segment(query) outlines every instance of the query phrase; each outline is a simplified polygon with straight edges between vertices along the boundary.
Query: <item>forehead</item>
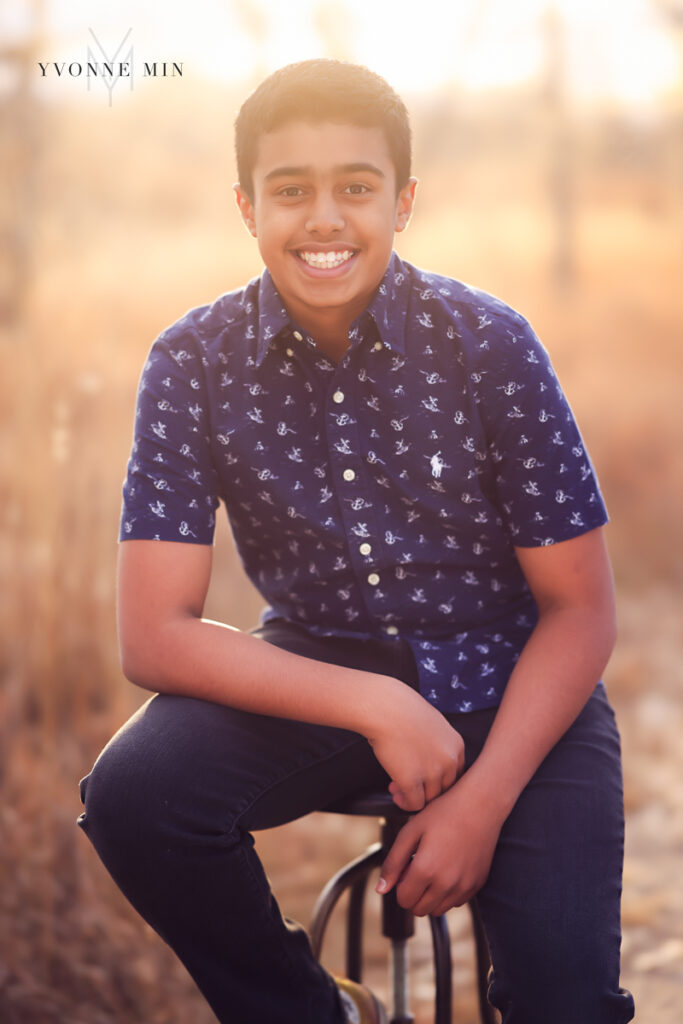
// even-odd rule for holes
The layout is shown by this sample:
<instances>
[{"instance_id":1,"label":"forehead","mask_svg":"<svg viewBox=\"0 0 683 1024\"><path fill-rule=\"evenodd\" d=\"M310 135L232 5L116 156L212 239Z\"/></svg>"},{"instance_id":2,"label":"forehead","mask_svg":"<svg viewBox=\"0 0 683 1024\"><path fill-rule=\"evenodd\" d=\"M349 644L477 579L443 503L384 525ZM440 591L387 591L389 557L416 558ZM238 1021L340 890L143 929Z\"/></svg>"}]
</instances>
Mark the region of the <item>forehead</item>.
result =
<instances>
[{"instance_id":1,"label":"forehead","mask_svg":"<svg viewBox=\"0 0 683 1024\"><path fill-rule=\"evenodd\" d=\"M312 123L304 121L293 121L264 134L259 139L253 173L255 183L260 182L279 168L305 168L314 175L326 175L343 166L367 164L376 167L393 184L395 172L387 141L383 130L378 127L369 127L331 122Z\"/></svg>"}]
</instances>

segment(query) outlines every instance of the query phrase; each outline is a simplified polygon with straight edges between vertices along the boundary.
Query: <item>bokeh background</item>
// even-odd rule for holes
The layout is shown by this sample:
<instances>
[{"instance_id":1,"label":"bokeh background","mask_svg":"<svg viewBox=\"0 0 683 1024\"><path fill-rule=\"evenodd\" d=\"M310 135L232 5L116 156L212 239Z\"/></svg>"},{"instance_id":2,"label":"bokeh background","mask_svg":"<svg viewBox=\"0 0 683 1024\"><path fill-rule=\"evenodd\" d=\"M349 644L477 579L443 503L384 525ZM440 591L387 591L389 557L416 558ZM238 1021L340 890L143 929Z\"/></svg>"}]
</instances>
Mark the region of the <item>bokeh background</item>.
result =
<instances>
[{"instance_id":1,"label":"bokeh background","mask_svg":"<svg viewBox=\"0 0 683 1024\"><path fill-rule=\"evenodd\" d=\"M420 4L374 0L194 0L193 4L6 0L0 7L0 519L0 1020L9 1024L209 1024L214 1018L166 947L129 909L73 822L80 811L76 784L103 744L145 696L123 680L117 664L114 612L115 561L120 489L130 444L137 379L152 339L179 315L260 273L260 259L233 206L232 121L240 103L265 73L292 60L325 55L366 62L403 92L413 117L419 194L413 222L398 244L404 258L493 291L528 316L549 349L597 466L612 518L608 536L617 580L621 635L605 679L620 720L624 743L627 819L624 913L624 983L634 991L642 1024L679 1024L683 999L683 746L681 601L683 474L683 4L678 0L555 0L421 0ZM325 877L374 837L373 825L318 815L256 838L283 910L305 922ZM222 521L207 614L247 629L262 604L243 576ZM476 1020L466 911L451 912L458 1021ZM104 55L132 61L133 77L108 89L102 80L40 72L37 63L103 61ZM430 1021L429 940L421 924L414 947L413 989L418 1022ZM386 992L382 941L368 943L369 979ZM329 967L342 966L338 929L325 952ZM143 76L144 62L158 61L158 77Z\"/></svg>"}]
</instances>

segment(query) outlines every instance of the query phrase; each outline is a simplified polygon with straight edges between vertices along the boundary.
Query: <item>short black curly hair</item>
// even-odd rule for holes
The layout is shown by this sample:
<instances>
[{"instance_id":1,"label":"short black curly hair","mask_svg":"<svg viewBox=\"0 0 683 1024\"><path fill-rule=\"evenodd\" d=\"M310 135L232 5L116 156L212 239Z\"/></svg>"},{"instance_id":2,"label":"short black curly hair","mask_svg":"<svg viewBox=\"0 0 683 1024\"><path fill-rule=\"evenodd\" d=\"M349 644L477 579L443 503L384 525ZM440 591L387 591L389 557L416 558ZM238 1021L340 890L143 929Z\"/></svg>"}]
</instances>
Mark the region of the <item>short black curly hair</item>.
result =
<instances>
[{"instance_id":1,"label":"short black curly hair","mask_svg":"<svg viewBox=\"0 0 683 1024\"><path fill-rule=\"evenodd\" d=\"M235 123L235 148L239 184L253 199L253 172L260 136L292 121L299 120L316 123L329 121L383 129L395 169L397 192L409 182L411 167L411 134L408 113L403 101L384 79L364 66L327 58L320 58L290 64L277 70L262 82L240 107Z\"/></svg>"}]
</instances>

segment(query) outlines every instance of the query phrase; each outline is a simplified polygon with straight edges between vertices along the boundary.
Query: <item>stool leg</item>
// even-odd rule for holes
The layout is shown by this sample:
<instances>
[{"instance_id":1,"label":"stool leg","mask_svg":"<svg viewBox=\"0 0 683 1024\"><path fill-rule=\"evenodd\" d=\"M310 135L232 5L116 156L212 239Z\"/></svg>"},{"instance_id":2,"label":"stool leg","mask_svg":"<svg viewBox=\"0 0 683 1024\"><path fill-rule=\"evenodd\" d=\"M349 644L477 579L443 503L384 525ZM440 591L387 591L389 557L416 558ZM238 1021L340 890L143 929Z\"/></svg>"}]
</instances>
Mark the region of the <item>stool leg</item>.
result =
<instances>
[{"instance_id":1,"label":"stool leg","mask_svg":"<svg viewBox=\"0 0 683 1024\"><path fill-rule=\"evenodd\" d=\"M392 1016L389 1024L414 1024L414 1018L409 1009L409 975L407 942L406 938L392 939L391 962Z\"/></svg>"},{"instance_id":2,"label":"stool leg","mask_svg":"<svg viewBox=\"0 0 683 1024\"><path fill-rule=\"evenodd\" d=\"M450 945L450 937L445 915L428 917L431 929L434 955L435 987L436 992L434 1024L451 1024L452 1018L452 965Z\"/></svg>"},{"instance_id":3,"label":"stool leg","mask_svg":"<svg viewBox=\"0 0 683 1024\"><path fill-rule=\"evenodd\" d=\"M477 982L481 1024L496 1024L497 1018L496 1012L487 999L488 981L488 975L491 965L489 949L478 905L476 900L471 900L468 905L471 917L475 942Z\"/></svg>"},{"instance_id":4,"label":"stool leg","mask_svg":"<svg viewBox=\"0 0 683 1024\"><path fill-rule=\"evenodd\" d=\"M309 930L309 937L313 955L319 960L325 930L332 911L343 893L360 879L366 879L370 872L381 864L384 856L384 850L380 842L370 846L366 852L348 864L334 875L324 887L315 905Z\"/></svg>"},{"instance_id":5,"label":"stool leg","mask_svg":"<svg viewBox=\"0 0 683 1024\"><path fill-rule=\"evenodd\" d=\"M346 975L351 981L362 982L362 929L364 900L368 877L367 873L358 878L350 887L347 917L346 948Z\"/></svg>"},{"instance_id":6,"label":"stool leg","mask_svg":"<svg viewBox=\"0 0 683 1024\"><path fill-rule=\"evenodd\" d=\"M391 962L392 1015L389 1024L413 1024L414 1018L409 1009L409 981L407 940L414 935L414 916L411 911L401 907L397 900L395 888L382 897L382 934L392 941ZM381 837L385 855L392 846L405 821L401 819L383 819Z\"/></svg>"},{"instance_id":7,"label":"stool leg","mask_svg":"<svg viewBox=\"0 0 683 1024\"><path fill-rule=\"evenodd\" d=\"M395 888L382 897L382 934L391 940L391 976L392 1010L391 1024L412 1024L414 1018L410 1012L409 1004L408 940L414 933L414 916L411 911L399 905Z\"/></svg>"}]
</instances>

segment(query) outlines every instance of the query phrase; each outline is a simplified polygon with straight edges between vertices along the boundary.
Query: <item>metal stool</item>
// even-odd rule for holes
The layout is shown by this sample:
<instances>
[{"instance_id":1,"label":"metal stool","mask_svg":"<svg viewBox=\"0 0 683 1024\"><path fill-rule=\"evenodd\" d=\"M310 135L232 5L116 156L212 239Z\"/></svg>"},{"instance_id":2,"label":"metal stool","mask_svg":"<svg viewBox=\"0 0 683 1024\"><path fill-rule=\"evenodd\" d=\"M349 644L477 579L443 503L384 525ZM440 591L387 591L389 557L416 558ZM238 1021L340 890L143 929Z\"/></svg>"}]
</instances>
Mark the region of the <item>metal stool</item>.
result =
<instances>
[{"instance_id":1,"label":"metal stool","mask_svg":"<svg viewBox=\"0 0 683 1024\"><path fill-rule=\"evenodd\" d=\"M319 959L326 927L335 905L346 890L350 890L347 914L346 947L346 976L359 983L362 979L362 922L365 891L370 873L381 865L396 836L409 817L394 804L387 791L374 791L339 801L325 808L326 812L380 818L381 840L369 846L367 850L340 870L327 882L316 903L309 932L313 953ZM414 1020L408 1005L408 981L407 940L414 934L414 915L399 905L393 889L382 898L382 934L391 940L392 1024L413 1024ZM445 915L429 916L433 947L435 983L435 1024L452 1024L451 1005L452 993L450 939ZM477 980L481 1024L495 1024L496 1016L486 997L488 971L490 966L488 946L476 903L471 901L468 905L470 911L476 950Z\"/></svg>"}]
</instances>

